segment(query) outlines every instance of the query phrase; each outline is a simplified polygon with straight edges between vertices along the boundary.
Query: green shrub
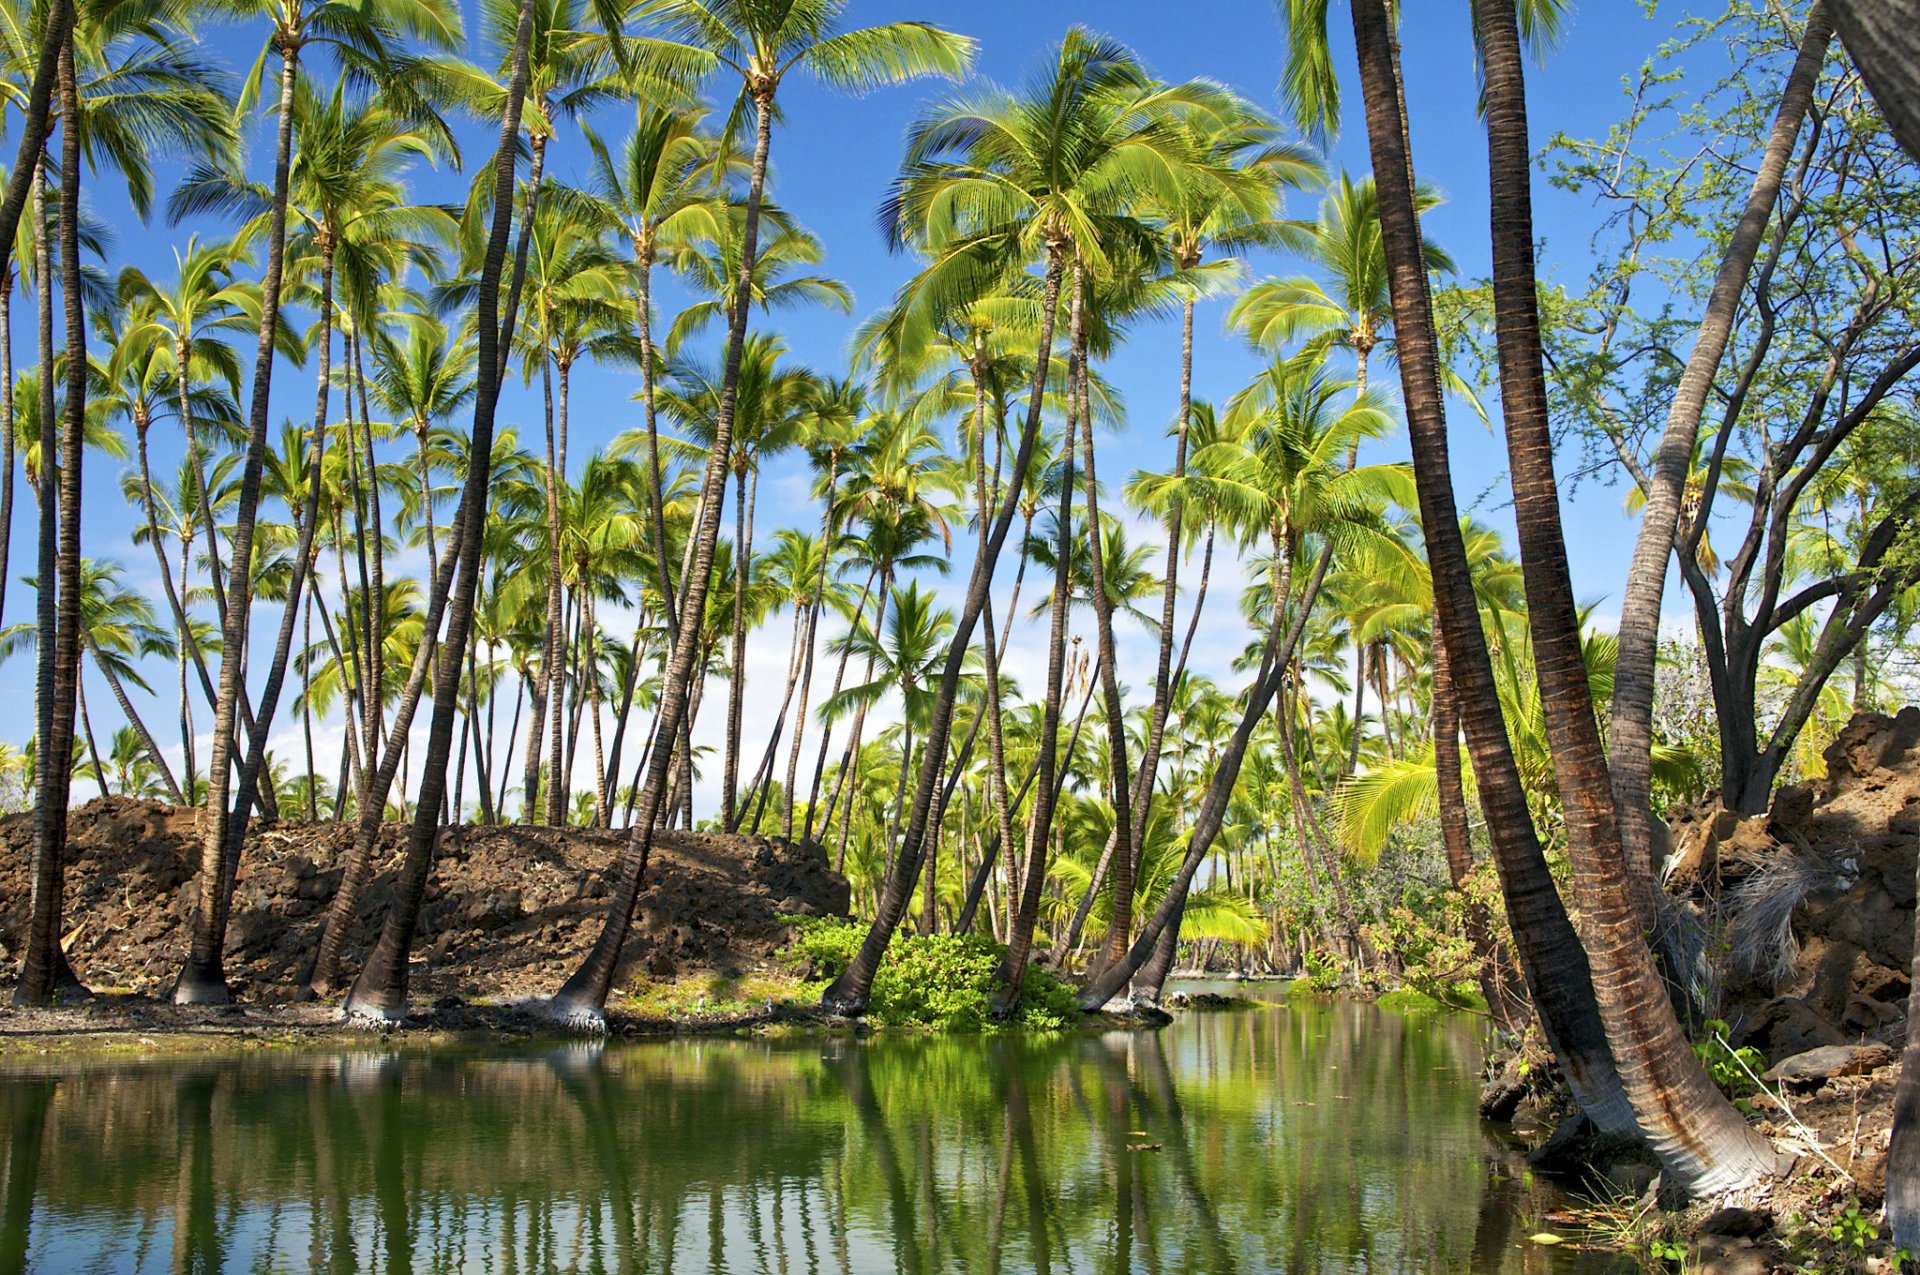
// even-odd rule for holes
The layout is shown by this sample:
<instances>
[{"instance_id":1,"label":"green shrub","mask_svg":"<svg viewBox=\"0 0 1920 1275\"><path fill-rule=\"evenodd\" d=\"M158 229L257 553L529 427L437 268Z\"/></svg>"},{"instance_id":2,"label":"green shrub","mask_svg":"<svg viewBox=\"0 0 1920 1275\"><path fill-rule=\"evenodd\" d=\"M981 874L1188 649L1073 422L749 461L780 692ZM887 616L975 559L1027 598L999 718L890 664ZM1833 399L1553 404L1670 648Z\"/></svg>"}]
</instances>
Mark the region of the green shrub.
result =
<instances>
[{"instance_id":1,"label":"green shrub","mask_svg":"<svg viewBox=\"0 0 1920 1275\"><path fill-rule=\"evenodd\" d=\"M990 1030L1004 1025L990 1013L997 989L995 978L1005 948L981 936L897 935L882 961L869 996L866 1017L880 1025L920 1026L955 1032ZM867 931L864 926L828 918L808 918L794 922L799 936L789 960L811 962L815 978L836 978L852 961ZM1036 964L1030 964L1024 980L1020 1011L1005 1025L1037 1030L1063 1030L1079 1017L1073 989Z\"/></svg>"}]
</instances>

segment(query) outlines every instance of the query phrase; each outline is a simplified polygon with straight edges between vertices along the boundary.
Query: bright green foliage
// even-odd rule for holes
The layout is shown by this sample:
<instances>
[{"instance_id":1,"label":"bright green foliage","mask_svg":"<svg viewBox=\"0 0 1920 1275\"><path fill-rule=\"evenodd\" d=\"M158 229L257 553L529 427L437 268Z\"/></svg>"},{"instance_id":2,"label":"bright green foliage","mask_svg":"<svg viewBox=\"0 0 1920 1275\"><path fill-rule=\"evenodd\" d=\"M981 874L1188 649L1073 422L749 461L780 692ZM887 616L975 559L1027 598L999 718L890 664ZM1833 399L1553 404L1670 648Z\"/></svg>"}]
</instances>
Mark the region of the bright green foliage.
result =
<instances>
[{"instance_id":1,"label":"bright green foliage","mask_svg":"<svg viewBox=\"0 0 1920 1275\"><path fill-rule=\"evenodd\" d=\"M1003 954L1002 946L977 935L896 936L878 973L867 1010L869 1020L885 1026L921 1026L949 1032L983 1031L1002 1026L1059 1031L1078 1018L1073 989L1036 964L1026 971L1018 1013L1002 1023L990 1014L996 992L995 973ZM829 918L800 920L796 955L812 961L816 977L833 978L851 961L865 934L866 926Z\"/></svg>"}]
</instances>

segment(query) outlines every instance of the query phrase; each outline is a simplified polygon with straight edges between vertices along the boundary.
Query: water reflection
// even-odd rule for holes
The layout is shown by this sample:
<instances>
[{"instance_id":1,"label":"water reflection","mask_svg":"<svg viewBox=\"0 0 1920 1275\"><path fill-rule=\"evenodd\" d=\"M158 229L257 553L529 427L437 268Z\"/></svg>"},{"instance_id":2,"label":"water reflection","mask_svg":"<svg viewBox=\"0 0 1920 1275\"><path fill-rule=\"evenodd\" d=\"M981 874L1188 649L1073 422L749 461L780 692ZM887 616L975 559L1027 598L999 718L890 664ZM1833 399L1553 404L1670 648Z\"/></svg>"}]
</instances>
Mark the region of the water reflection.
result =
<instances>
[{"instance_id":1,"label":"water reflection","mask_svg":"<svg viewBox=\"0 0 1920 1275\"><path fill-rule=\"evenodd\" d=\"M718 1272L790 1275L847 1272L1288 1272L1576 1270L1595 1259L1526 1243L1551 1197L1475 1117L1477 1047L1471 1023L1401 1019L1357 1004L1190 1015L1165 1032L1038 1040L702 1041L508 1052L348 1053L0 1072L0 1123L4 1124L0 1275L17 1271Z\"/></svg>"}]
</instances>

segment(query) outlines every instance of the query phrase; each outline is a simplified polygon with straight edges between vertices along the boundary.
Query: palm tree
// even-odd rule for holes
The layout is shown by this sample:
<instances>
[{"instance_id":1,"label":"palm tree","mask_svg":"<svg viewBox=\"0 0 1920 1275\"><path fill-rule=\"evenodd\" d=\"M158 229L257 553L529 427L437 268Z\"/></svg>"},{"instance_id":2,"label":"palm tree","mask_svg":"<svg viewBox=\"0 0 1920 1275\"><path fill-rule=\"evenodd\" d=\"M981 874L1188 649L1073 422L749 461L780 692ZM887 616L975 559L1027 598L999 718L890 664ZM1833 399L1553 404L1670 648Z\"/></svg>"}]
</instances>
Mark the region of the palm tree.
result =
<instances>
[{"instance_id":1,"label":"palm tree","mask_svg":"<svg viewBox=\"0 0 1920 1275\"><path fill-rule=\"evenodd\" d=\"M243 464L229 560L238 565L252 561L269 420L269 400L286 256L296 94L301 54L310 43L331 45L344 63L365 69L380 62L401 33L447 46L460 37L459 10L441 0L402 4L387 0L359 6L328 0L226 0L237 13L266 17L271 27L266 47L281 54L274 175L267 214L267 250ZM221 611L222 659L216 698L201 872L202 889L191 950L173 995L178 1003L223 1003L228 1001L219 948L224 939L225 901L218 887L234 815L229 806L228 762L239 700L244 697L242 669L253 588L248 571L236 569ZM169 205L175 218L202 210L204 200L228 198L233 186L217 168L204 168L191 175ZM246 101L258 91L258 78L249 80ZM242 810L237 821L244 828L247 813Z\"/></svg>"},{"instance_id":2,"label":"palm tree","mask_svg":"<svg viewBox=\"0 0 1920 1275\"><path fill-rule=\"evenodd\" d=\"M1485 635L1481 632L1446 459L1442 364L1438 352L1399 73L1397 37L1382 0L1351 0L1398 356L1403 402L1414 452L1421 460L1415 471L1435 593L1436 627L1466 737L1521 964L1547 1036L1582 1107L1602 1130L1633 1137L1638 1130L1620 1085L1593 997L1586 956L1553 885L1502 725ZM1338 104L1325 26L1327 6L1317 0L1289 0L1287 91L1297 115L1308 127L1326 129ZM1530 19L1538 22L1547 9L1529 5Z\"/></svg>"},{"instance_id":3,"label":"palm tree","mask_svg":"<svg viewBox=\"0 0 1920 1275\"><path fill-rule=\"evenodd\" d=\"M1739 1187L1774 1171L1774 1153L1709 1079L1682 1032L1643 935L1643 919L1627 877L1612 785L1592 706L1561 527L1539 326L1530 195L1531 170L1520 32L1514 9L1505 2L1478 6L1478 35L1485 70L1493 241L1493 289L1502 399L1536 670L1558 786L1584 944L1591 960L1593 993L1625 1094L1654 1153L1692 1190ZM1669 529L1677 509L1651 501L1645 526L1661 519ZM1655 567L1664 575L1666 550L1660 548Z\"/></svg>"},{"instance_id":4,"label":"palm tree","mask_svg":"<svg viewBox=\"0 0 1920 1275\"><path fill-rule=\"evenodd\" d=\"M505 357L500 329L499 292L511 232L516 140L527 79L528 46L533 24L533 0L522 0L494 167L495 175L492 218L476 301L478 333L478 380L465 480L453 530L455 572L444 592L436 579L425 632L432 634L440 618L439 602L445 605L446 649L457 653L466 650L479 583L480 557L494 452L494 420ZM365 1021L393 1023L405 1016L409 950L432 863L458 706L459 659L446 659L436 667L427 751L399 886L380 934L342 1008L343 1017ZM405 695L416 703L425 660L418 658ZM402 711L410 722L410 705Z\"/></svg>"},{"instance_id":5,"label":"palm tree","mask_svg":"<svg viewBox=\"0 0 1920 1275\"><path fill-rule=\"evenodd\" d=\"M1129 49L1075 28L1054 52L1043 80L1024 99L992 86L935 107L910 130L906 162L881 215L890 239L922 246L933 260L911 286L912 306L934 316L978 300L1039 257L1044 263L1037 345L1026 419L1008 476L1007 491L976 561L946 664L908 824L872 927L854 959L823 995L822 1004L850 1014L862 1011L880 960L917 881L936 786L942 773L960 671L1034 455L1052 362L1054 325L1065 275L1077 253L1098 271L1107 261L1099 230L1126 193L1151 183L1165 158L1140 126L1152 82ZM1025 952L1015 952L1007 967L1012 973L1024 966ZM1049 700L1056 700L1059 686L1049 677Z\"/></svg>"},{"instance_id":6,"label":"palm tree","mask_svg":"<svg viewBox=\"0 0 1920 1275\"><path fill-rule=\"evenodd\" d=\"M1809 11L1800 46L1777 107L1774 122L1740 218L1729 239L1692 348L1675 393L1647 481L1635 485L1646 490L1644 516L1622 596L1620 626L1622 664L1610 710L1608 758L1630 895L1644 926L1653 926L1653 836L1651 800L1654 688L1660 616L1670 557L1676 548L1710 573L1714 564L1701 507L1724 480L1738 477L1728 469L1723 447L1715 450L1704 474L1700 474L1700 423L1718 368L1732 337L1735 320L1817 84L1833 34L1828 4L1816 2Z\"/></svg>"},{"instance_id":7,"label":"palm tree","mask_svg":"<svg viewBox=\"0 0 1920 1275\"><path fill-rule=\"evenodd\" d=\"M837 31L846 0L803 0L770 8L736 0L646 0L638 12L664 32L664 38L636 53L643 65L689 64L705 75L724 70L740 77L740 92L729 119L744 119L751 106L755 130L736 288L733 294L711 453L701 484L699 517L689 577L683 581L683 615L703 615L723 502L769 152L778 91L785 76L801 69L830 85L856 91L931 74L958 76L971 64L972 42L921 22ZM606 924L584 963L553 997L551 1013L590 1026L601 1022L643 876L692 677L695 643L684 633L674 643L662 689L655 747L634 833L620 859Z\"/></svg>"},{"instance_id":8,"label":"palm tree","mask_svg":"<svg viewBox=\"0 0 1920 1275\"><path fill-rule=\"evenodd\" d=\"M151 689L140 675L136 661L145 657L172 658L175 648L165 631L156 624L147 600L121 582L118 563L83 560L80 584L81 642L128 721L125 729L145 756L145 769L158 780L166 796L178 806L187 802L161 750L124 689L128 682L151 695ZM0 660L34 644L37 636L34 625L20 623L0 630ZM27 581L37 589L37 581Z\"/></svg>"}]
</instances>

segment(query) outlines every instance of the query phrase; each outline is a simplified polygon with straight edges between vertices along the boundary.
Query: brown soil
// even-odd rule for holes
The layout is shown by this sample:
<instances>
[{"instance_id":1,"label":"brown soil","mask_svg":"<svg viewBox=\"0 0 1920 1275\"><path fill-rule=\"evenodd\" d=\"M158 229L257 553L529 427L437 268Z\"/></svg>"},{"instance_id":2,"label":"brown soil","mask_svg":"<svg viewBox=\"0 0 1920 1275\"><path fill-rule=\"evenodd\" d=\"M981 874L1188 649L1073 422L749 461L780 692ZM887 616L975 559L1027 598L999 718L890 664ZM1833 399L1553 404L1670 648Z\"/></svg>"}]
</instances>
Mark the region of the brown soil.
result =
<instances>
[{"instance_id":1,"label":"brown soil","mask_svg":"<svg viewBox=\"0 0 1920 1275\"><path fill-rule=\"evenodd\" d=\"M452 998L506 1001L549 993L572 971L598 933L623 832L521 827L445 829L415 943L410 992L415 1002ZM657 837L625 954L625 978L711 971L729 977L769 968L792 936L784 915L846 915L850 891L817 845L717 834L662 833ZM198 812L155 803L113 798L90 802L72 814L67 877L67 950L77 972L91 985L133 994L138 1000L165 994L185 954L195 890ZM288 1001L309 960L353 833L338 823L285 822L255 829L249 839L236 887L227 948L227 974L236 996L255 1005ZM31 819L19 815L0 821L0 968L13 969L23 939L30 883ZM392 895L406 830L385 828L374 877L362 895L347 941L350 962L370 947ZM17 1020L6 1029L33 1030Z\"/></svg>"}]
</instances>

